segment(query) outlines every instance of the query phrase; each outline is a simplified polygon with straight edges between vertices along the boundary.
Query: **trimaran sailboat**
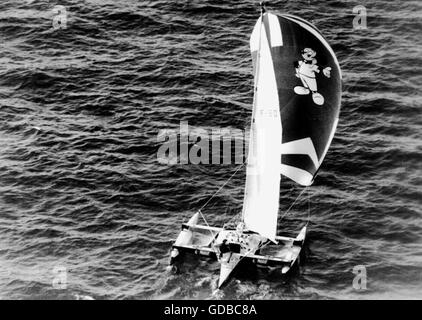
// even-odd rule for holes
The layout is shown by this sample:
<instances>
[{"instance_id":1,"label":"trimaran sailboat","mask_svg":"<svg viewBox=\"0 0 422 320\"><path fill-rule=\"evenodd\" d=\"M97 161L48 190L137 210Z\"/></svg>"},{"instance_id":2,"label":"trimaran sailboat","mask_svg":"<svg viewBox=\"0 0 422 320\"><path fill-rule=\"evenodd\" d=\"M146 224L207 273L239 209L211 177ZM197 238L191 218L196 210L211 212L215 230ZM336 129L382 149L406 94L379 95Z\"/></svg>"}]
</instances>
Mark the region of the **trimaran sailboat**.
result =
<instances>
[{"instance_id":1,"label":"trimaran sailboat","mask_svg":"<svg viewBox=\"0 0 422 320\"><path fill-rule=\"evenodd\" d=\"M289 271L297 260L305 240L307 225L303 227L295 238L277 235L277 225L279 206L280 179L282 175L303 186L311 185L327 152L336 128L340 109L341 89L341 70L333 50L315 26L300 18L289 14L275 14L267 12L261 3L261 14L253 29L250 40L250 47L255 73L253 111L246 172L246 183L242 213L236 228L214 227L198 224L201 211L194 214L188 223L182 224L182 230L172 247L170 264L176 263L184 251L216 258L221 266L218 287L222 286L240 261L245 260L259 265L279 266L283 274ZM273 247L272 254L265 254L261 248L268 245Z\"/></svg>"}]
</instances>

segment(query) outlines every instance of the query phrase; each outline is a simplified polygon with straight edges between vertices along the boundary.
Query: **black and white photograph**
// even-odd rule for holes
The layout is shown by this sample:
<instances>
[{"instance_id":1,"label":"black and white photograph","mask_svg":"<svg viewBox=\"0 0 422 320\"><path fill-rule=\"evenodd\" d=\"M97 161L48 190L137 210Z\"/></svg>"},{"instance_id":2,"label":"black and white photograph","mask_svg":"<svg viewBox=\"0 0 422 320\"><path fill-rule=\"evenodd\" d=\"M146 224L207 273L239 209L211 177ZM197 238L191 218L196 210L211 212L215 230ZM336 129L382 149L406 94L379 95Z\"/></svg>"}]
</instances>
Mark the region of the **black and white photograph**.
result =
<instances>
[{"instance_id":1,"label":"black and white photograph","mask_svg":"<svg viewBox=\"0 0 422 320\"><path fill-rule=\"evenodd\" d=\"M155 313L170 319L200 318L206 316L262 316L269 310L258 302L278 303L288 300L422 300L422 2L378 0L176 0L0 0L0 300L158 300ZM205 307L197 307L194 302L207 301Z\"/></svg>"}]
</instances>

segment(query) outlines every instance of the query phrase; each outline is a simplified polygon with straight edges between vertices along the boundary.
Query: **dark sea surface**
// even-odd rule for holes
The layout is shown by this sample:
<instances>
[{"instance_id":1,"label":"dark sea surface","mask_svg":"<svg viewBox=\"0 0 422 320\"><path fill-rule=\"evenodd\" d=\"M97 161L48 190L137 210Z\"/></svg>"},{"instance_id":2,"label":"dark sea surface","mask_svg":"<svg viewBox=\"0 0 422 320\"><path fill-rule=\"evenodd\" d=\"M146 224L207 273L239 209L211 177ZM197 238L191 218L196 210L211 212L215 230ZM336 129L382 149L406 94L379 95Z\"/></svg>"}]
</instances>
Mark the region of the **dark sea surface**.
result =
<instances>
[{"instance_id":1,"label":"dark sea surface","mask_svg":"<svg viewBox=\"0 0 422 320\"><path fill-rule=\"evenodd\" d=\"M280 230L294 235L307 220L309 199L311 211L307 243L299 267L286 277L275 271L240 269L224 289L214 293L220 265L216 261L187 257L178 275L166 271L170 248L184 222L236 171L239 165L164 165L157 162L157 134L161 129L178 128L181 120L207 130L225 128L245 130L249 127L253 96L253 78L248 39L259 13L257 1L191 0L187 1L87 0L1 0L0 8L0 298L35 299L194 299L338 299L422 298L422 138L421 95L422 77L422 6L420 1L271 1L270 10L298 15L314 23L332 45L343 71L342 109L337 132L316 180L279 224ZM210 224L220 226L241 210L245 178L243 167L203 211ZM280 192L281 213L290 206L302 189L283 177ZM367 30L353 30L353 9L357 4L366 6L368 13ZM51 28L56 4L64 5L68 12L67 29ZM353 289L353 268L360 265L367 269L367 290ZM56 267L67 269L67 286L64 290L54 285Z\"/></svg>"}]
</instances>

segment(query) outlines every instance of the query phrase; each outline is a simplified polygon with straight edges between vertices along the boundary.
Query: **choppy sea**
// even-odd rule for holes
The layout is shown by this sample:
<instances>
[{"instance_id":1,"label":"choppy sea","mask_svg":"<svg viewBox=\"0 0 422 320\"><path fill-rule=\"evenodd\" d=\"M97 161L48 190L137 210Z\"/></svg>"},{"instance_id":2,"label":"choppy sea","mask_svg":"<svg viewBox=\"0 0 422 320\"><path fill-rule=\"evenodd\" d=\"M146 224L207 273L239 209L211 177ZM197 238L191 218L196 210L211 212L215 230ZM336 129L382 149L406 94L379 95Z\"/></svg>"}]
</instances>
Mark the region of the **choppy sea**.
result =
<instances>
[{"instance_id":1,"label":"choppy sea","mask_svg":"<svg viewBox=\"0 0 422 320\"><path fill-rule=\"evenodd\" d=\"M253 93L252 65L249 50L249 37L259 13L257 1L186 0L182 1L94 0L1 0L0 10L0 299L43 299L341 299L422 298L422 183L421 168L422 4L418 1L314 0L272 1L269 10L297 15L314 23L331 44L338 57L343 73L342 107L338 129L316 181L279 224L279 229L294 235L306 221L309 201L310 215L308 238L300 265L288 276L265 270L240 270L216 297L214 292L220 266L211 260L187 257L179 274L166 271L170 247L184 222L237 170L237 164L164 165L157 161L157 134L161 129L178 128L181 120L201 129L226 128L243 130L249 126ZM245 172L242 168L203 211L210 224L219 225L234 216L242 207ZM280 193L280 211L286 210L303 189L283 178ZM353 7L364 5L367 11L367 29L353 28ZM61 27L54 25L57 4L68 19ZM355 277L366 269L366 289Z\"/></svg>"}]
</instances>

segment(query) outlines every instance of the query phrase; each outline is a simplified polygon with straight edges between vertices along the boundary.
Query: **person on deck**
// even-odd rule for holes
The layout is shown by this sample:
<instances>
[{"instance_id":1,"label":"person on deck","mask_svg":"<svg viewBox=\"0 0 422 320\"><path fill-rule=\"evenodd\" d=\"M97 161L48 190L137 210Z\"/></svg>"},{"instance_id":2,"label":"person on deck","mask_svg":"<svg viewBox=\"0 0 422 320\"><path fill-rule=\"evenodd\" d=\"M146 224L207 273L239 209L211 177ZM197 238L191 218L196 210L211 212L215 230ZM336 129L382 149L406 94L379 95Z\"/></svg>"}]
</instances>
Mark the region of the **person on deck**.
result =
<instances>
[{"instance_id":1,"label":"person on deck","mask_svg":"<svg viewBox=\"0 0 422 320\"><path fill-rule=\"evenodd\" d=\"M229 245L227 243L227 239L224 239L220 245L219 247L220 257L220 258L222 257L224 253L226 253L230 251Z\"/></svg>"}]
</instances>

